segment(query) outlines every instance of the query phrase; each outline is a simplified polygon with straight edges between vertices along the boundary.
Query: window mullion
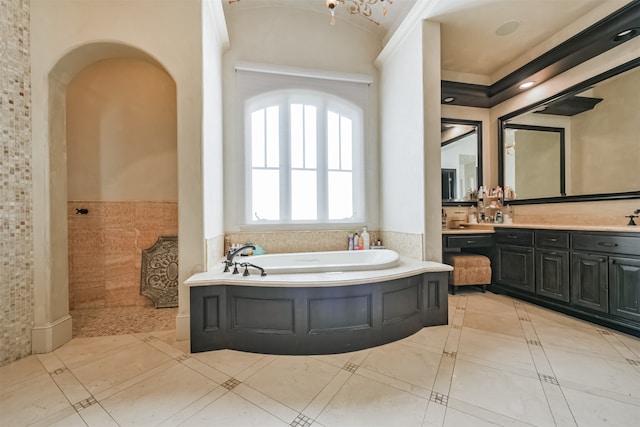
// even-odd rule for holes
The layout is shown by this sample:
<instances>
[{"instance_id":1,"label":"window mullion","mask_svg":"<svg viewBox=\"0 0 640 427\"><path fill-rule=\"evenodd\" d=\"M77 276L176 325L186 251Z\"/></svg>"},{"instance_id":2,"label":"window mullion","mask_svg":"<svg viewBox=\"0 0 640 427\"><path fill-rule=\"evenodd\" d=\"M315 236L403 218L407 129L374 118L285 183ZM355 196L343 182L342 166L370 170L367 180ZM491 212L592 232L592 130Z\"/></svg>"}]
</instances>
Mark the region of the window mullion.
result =
<instances>
[{"instance_id":1,"label":"window mullion","mask_svg":"<svg viewBox=\"0 0 640 427\"><path fill-rule=\"evenodd\" d=\"M280 132L280 139L279 143L280 149L280 206L281 220L289 222L292 216L291 203L291 196L292 192L291 183L291 131L290 126L291 112L290 103L288 97L284 97L280 104L282 113L279 120Z\"/></svg>"},{"instance_id":2,"label":"window mullion","mask_svg":"<svg viewBox=\"0 0 640 427\"><path fill-rule=\"evenodd\" d=\"M327 125L328 127L327 114L328 114L326 102L322 102L317 108L317 190L318 198L317 205L319 221L326 221L328 218L328 133Z\"/></svg>"}]
</instances>

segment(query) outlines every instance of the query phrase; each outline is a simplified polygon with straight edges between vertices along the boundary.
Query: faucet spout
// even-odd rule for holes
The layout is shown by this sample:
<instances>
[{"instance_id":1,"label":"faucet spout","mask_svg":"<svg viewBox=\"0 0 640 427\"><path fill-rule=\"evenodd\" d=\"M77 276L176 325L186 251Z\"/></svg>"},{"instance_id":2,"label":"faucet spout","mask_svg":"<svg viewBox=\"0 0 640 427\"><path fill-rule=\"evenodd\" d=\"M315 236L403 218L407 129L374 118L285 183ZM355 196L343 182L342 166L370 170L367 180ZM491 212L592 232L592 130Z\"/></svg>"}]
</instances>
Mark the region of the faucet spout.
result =
<instances>
[{"instance_id":1,"label":"faucet spout","mask_svg":"<svg viewBox=\"0 0 640 427\"><path fill-rule=\"evenodd\" d=\"M224 271L222 272L228 272L230 267L234 265L234 261L233 260L236 255L246 249L249 249L256 250L256 247L253 245L245 245L233 251L229 250L229 251L226 256L226 260L224 261L225 267Z\"/></svg>"}]
</instances>

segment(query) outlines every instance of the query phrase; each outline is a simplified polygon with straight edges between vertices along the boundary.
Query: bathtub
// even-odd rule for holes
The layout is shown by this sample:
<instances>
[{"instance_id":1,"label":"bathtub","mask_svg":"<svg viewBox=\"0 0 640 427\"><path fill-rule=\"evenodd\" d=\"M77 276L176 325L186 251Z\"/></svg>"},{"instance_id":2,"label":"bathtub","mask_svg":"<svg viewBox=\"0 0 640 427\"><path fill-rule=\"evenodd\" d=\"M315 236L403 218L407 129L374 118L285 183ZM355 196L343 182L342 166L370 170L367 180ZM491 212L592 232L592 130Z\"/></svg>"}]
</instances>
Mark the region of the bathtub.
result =
<instances>
[{"instance_id":1,"label":"bathtub","mask_svg":"<svg viewBox=\"0 0 640 427\"><path fill-rule=\"evenodd\" d=\"M447 290L449 266L438 263L405 258L390 250L377 249L365 251L343 251L260 255L247 257L236 257L234 261L252 263L266 270L267 276L261 276L256 269L249 268L251 275L224 273L222 265L210 271L195 274L183 283L189 289L191 353L224 349L273 354L331 354L358 350L384 344L409 336L424 327L447 324L448 315Z\"/></svg>"},{"instance_id":2,"label":"bathtub","mask_svg":"<svg viewBox=\"0 0 640 427\"><path fill-rule=\"evenodd\" d=\"M235 259L240 262L249 262L265 269L268 274L289 274L335 272L380 270L392 268L398 266L400 262L400 256L393 250L383 249L376 250L346 251L309 252L260 255Z\"/></svg>"}]
</instances>

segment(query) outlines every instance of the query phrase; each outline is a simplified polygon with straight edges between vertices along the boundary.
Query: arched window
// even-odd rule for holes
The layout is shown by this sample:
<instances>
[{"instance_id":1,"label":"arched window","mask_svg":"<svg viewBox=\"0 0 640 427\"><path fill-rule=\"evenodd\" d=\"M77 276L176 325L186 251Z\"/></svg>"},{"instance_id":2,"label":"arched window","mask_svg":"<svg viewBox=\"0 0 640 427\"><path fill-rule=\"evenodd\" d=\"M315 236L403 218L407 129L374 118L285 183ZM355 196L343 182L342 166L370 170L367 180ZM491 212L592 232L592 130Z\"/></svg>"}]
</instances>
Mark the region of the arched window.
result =
<instances>
[{"instance_id":1,"label":"arched window","mask_svg":"<svg viewBox=\"0 0 640 427\"><path fill-rule=\"evenodd\" d=\"M340 223L362 222L364 218L363 151L363 114L361 108L337 96L319 91L287 89L265 93L248 99L245 104L245 154L246 172L245 181L246 193L245 202L246 224Z\"/></svg>"}]
</instances>

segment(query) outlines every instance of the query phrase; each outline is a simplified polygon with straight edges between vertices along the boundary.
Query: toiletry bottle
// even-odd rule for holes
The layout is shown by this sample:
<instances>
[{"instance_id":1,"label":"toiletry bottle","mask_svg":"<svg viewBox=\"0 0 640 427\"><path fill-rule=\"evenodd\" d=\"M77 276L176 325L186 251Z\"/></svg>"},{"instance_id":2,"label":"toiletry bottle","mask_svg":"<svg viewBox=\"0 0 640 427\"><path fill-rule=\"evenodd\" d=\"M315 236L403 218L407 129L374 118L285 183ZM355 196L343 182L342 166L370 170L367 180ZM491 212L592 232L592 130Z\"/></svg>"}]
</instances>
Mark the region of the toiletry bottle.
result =
<instances>
[{"instance_id":1,"label":"toiletry bottle","mask_svg":"<svg viewBox=\"0 0 640 427\"><path fill-rule=\"evenodd\" d=\"M368 232L366 227L364 227L363 230L363 232L361 236L363 241L362 249L366 250L370 249L370 236Z\"/></svg>"},{"instance_id":2,"label":"toiletry bottle","mask_svg":"<svg viewBox=\"0 0 640 427\"><path fill-rule=\"evenodd\" d=\"M499 211L496 213L495 222L498 223L502 223L503 221L503 215L501 211Z\"/></svg>"},{"instance_id":3,"label":"toiletry bottle","mask_svg":"<svg viewBox=\"0 0 640 427\"><path fill-rule=\"evenodd\" d=\"M354 236L354 250L358 250L360 249L359 244L359 236L357 232L356 232Z\"/></svg>"},{"instance_id":4,"label":"toiletry bottle","mask_svg":"<svg viewBox=\"0 0 640 427\"><path fill-rule=\"evenodd\" d=\"M358 242L359 250L363 250L364 248L364 239L362 235L360 235Z\"/></svg>"},{"instance_id":5,"label":"toiletry bottle","mask_svg":"<svg viewBox=\"0 0 640 427\"><path fill-rule=\"evenodd\" d=\"M350 233L348 235L348 250L354 250L354 240L353 235L354 234Z\"/></svg>"}]
</instances>

